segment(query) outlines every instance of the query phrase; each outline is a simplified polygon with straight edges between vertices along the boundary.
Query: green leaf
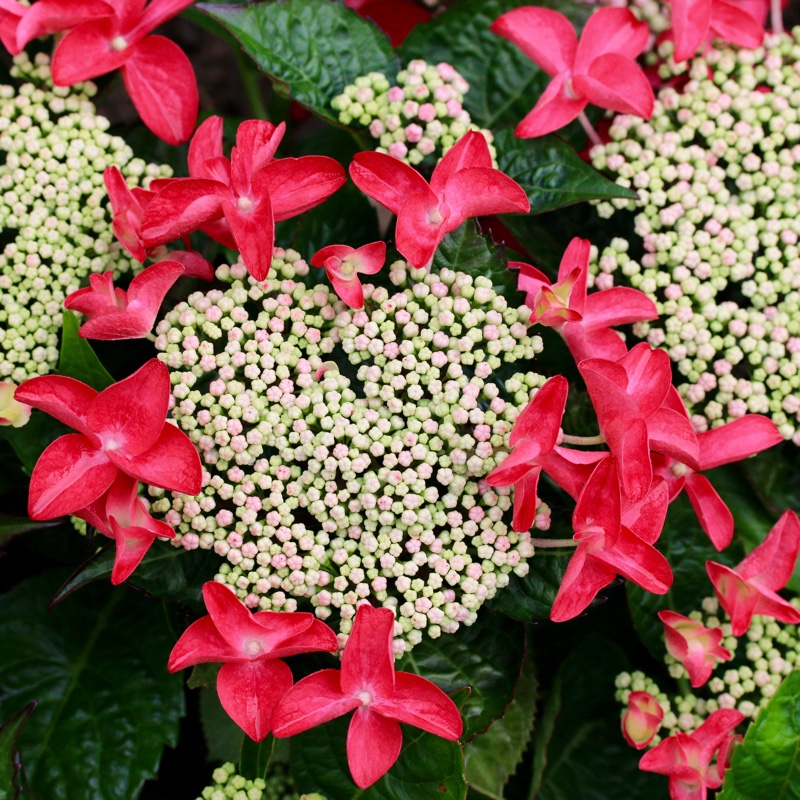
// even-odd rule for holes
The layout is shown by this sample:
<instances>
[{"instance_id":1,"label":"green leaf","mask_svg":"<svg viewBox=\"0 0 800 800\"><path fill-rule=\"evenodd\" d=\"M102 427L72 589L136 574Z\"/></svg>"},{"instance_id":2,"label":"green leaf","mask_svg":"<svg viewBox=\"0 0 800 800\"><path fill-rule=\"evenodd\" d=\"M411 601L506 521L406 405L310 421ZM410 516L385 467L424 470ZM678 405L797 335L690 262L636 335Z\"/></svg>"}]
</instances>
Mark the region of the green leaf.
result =
<instances>
[{"instance_id":1,"label":"green leaf","mask_svg":"<svg viewBox=\"0 0 800 800\"><path fill-rule=\"evenodd\" d=\"M168 674L165 666L174 641L161 606L127 590L98 584L67 600L48 615L47 599L62 578L58 573L47 572L20 584L0 598L0 718L36 699L39 705L18 739L34 795L49 800L103 800L134 797L142 783L156 772L164 745L176 745L179 721L184 712L182 677Z\"/></svg>"},{"instance_id":2,"label":"green leaf","mask_svg":"<svg viewBox=\"0 0 800 800\"><path fill-rule=\"evenodd\" d=\"M440 273L443 268L462 272L474 277L485 277L491 280L495 292L505 298L511 307L523 306L525 296L517 290L517 272L509 269L503 245L496 245L479 232L475 220L468 220L460 226L446 235L436 251L433 261L433 270Z\"/></svg>"},{"instance_id":3,"label":"green leaf","mask_svg":"<svg viewBox=\"0 0 800 800\"><path fill-rule=\"evenodd\" d=\"M553 550L539 550L529 562L529 573L523 578L512 574L509 584L501 590L497 594L488 604L493 610L517 619L527 621L532 619L549 617L550 611L568 563L572 555L572 550L563 554Z\"/></svg>"},{"instance_id":4,"label":"green leaf","mask_svg":"<svg viewBox=\"0 0 800 800\"><path fill-rule=\"evenodd\" d=\"M532 214L542 213L585 200L621 198L636 199L636 193L614 183L581 159L574 149L562 140L553 135L530 139L518 139L510 129L505 129L496 134L495 141L499 168L523 187L530 201Z\"/></svg>"},{"instance_id":5,"label":"green leaf","mask_svg":"<svg viewBox=\"0 0 800 800\"><path fill-rule=\"evenodd\" d=\"M448 693L465 686L470 687L471 693L464 707L464 732L462 738L466 741L485 731L493 721L501 716L513 698L515 686L519 677L524 653L524 627L519 622L483 612L472 626L463 627L454 635L443 635L436 639L425 638L396 664L397 671L413 672L431 681Z\"/></svg>"},{"instance_id":6,"label":"green leaf","mask_svg":"<svg viewBox=\"0 0 800 800\"><path fill-rule=\"evenodd\" d=\"M721 554L716 550L701 527L684 492L670 505L665 526L656 546L666 558L672 568L674 579L672 587L665 595L652 594L629 582L626 586L632 618L636 629L644 643L656 659L662 659L664 654L663 626L656 615L661 610L668 609L684 614L700 609L700 603L704 598L712 596L714 592L706 571L705 562L710 559L733 567L743 556L743 550L738 539Z\"/></svg>"},{"instance_id":7,"label":"green leaf","mask_svg":"<svg viewBox=\"0 0 800 800\"><path fill-rule=\"evenodd\" d=\"M248 736L243 737L238 761L239 765L238 773L251 780L265 777L271 760L275 745L275 738L271 733L262 742L255 742Z\"/></svg>"},{"instance_id":8,"label":"green leaf","mask_svg":"<svg viewBox=\"0 0 800 800\"><path fill-rule=\"evenodd\" d=\"M236 763L240 758L245 734L228 715L222 707L215 687L212 682L211 688L200 690L200 717L208 752L208 760L214 762L229 762Z\"/></svg>"},{"instance_id":9,"label":"green leaf","mask_svg":"<svg viewBox=\"0 0 800 800\"><path fill-rule=\"evenodd\" d=\"M73 312L65 310L63 316L63 326L59 365L58 369L60 374L76 379L90 386L96 390L101 391L114 383L114 379L103 366L87 340L80 337L78 332L80 327L77 317Z\"/></svg>"},{"instance_id":10,"label":"green leaf","mask_svg":"<svg viewBox=\"0 0 800 800\"><path fill-rule=\"evenodd\" d=\"M126 583L143 591L151 596L204 608L201 591L203 583L214 578L219 566L219 560L211 550L200 550L186 551L163 541L156 541ZM83 565L59 588L52 601L53 606L79 588L97 580L110 580L115 554L113 543L99 552Z\"/></svg>"},{"instance_id":11,"label":"green leaf","mask_svg":"<svg viewBox=\"0 0 800 800\"><path fill-rule=\"evenodd\" d=\"M534 721L538 684L532 659L528 657L525 661L513 700L502 717L494 722L487 732L477 737L465 746L465 774L471 790L476 790L491 800L503 800L503 788L521 761L527 747Z\"/></svg>"},{"instance_id":12,"label":"green leaf","mask_svg":"<svg viewBox=\"0 0 800 800\"><path fill-rule=\"evenodd\" d=\"M54 527L59 524L59 520L39 521L34 521L26 518L9 516L4 514L0 514L0 548L6 544L13 538L18 535L28 532L45 528Z\"/></svg>"},{"instance_id":13,"label":"green leaf","mask_svg":"<svg viewBox=\"0 0 800 800\"><path fill-rule=\"evenodd\" d=\"M800 671L795 670L787 677L767 706L761 710L756 720L749 726L743 743L735 747L731 765L726 774L719 800L800 800Z\"/></svg>"},{"instance_id":14,"label":"green leaf","mask_svg":"<svg viewBox=\"0 0 800 800\"><path fill-rule=\"evenodd\" d=\"M34 409L28 422L20 428L6 427L0 428L0 434L7 440L22 463L24 470L30 475L39 457L49 444L62 435L72 432L67 426L41 411Z\"/></svg>"},{"instance_id":15,"label":"green leaf","mask_svg":"<svg viewBox=\"0 0 800 800\"><path fill-rule=\"evenodd\" d=\"M431 63L448 62L458 70L471 86L465 97L464 104L475 124L488 128L504 124L516 124L531 110L551 79L514 45L490 30L491 23L504 12L530 3L525 0L462 0L431 21L415 28L398 51L404 66L412 59L421 58ZM558 2L558 9L581 27L590 14L590 8L571 2Z\"/></svg>"},{"instance_id":16,"label":"green leaf","mask_svg":"<svg viewBox=\"0 0 800 800\"><path fill-rule=\"evenodd\" d=\"M13 800L18 797L21 786L18 780L22 769L21 759L18 747L18 740L21 729L36 706L36 702L31 702L0 727L0 800Z\"/></svg>"},{"instance_id":17,"label":"green leaf","mask_svg":"<svg viewBox=\"0 0 800 800\"><path fill-rule=\"evenodd\" d=\"M293 737L290 741L290 760L298 791L302 793L317 792L332 800L450 800L464 800L467 789L463 774L463 755L459 744L403 725L403 747L397 761L387 774L366 790L359 789L351 779L347 764L346 741L350 714Z\"/></svg>"},{"instance_id":18,"label":"green leaf","mask_svg":"<svg viewBox=\"0 0 800 800\"><path fill-rule=\"evenodd\" d=\"M393 80L398 68L397 61L386 36L371 22L363 19L342 4L323 0L289 0L251 5L222 5L200 4L199 8L225 26L241 43L245 50L265 73L277 84L276 88L325 119L339 124L329 103L358 77L373 71L382 72Z\"/></svg>"}]
</instances>

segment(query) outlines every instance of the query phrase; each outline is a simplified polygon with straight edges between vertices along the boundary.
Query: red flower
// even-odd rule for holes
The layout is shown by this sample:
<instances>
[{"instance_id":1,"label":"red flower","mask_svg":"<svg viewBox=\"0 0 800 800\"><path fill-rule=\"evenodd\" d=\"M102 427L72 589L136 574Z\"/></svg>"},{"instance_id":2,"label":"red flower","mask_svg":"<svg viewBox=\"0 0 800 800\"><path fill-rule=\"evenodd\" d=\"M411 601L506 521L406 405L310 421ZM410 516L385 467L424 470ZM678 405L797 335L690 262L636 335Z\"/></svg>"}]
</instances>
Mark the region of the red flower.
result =
<instances>
[{"instance_id":1,"label":"red flower","mask_svg":"<svg viewBox=\"0 0 800 800\"><path fill-rule=\"evenodd\" d=\"M80 328L80 335L84 338L107 340L116 340L146 337L150 333L165 295L175 282L185 271L182 265L173 261L162 261L146 269L133 279L127 292L113 286L113 272L90 276L90 286L72 293L64 301L65 308L75 310L87 316L89 320Z\"/></svg>"},{"instance_id":2,"label":"red flower","mask_svg":"<svg viewBox=\"0 0 800 800\"><path fill-rule=\"evenodd\" d=\"M577 363L588 358L601 358L616 360L625 355L627 349L621 337L612 328L619 325L658 318L658 313L654 303L643 292L627 287L616 287L586 295L590 250L590 241L575 236L564 253L559 269L557 282L553 285L544 274L534 267L520 262L509 262L509 268L519 268L518 290L526 292L526 303L532 310L530 322L552 327L563 337Z\"/></svg>"},{"instance_id":3,"label":"red flower","mask_svg":"<svg viewBox=\"0 0 800 800\"><path fill-rule=\"evenodd\" d=\"M373 784L388 771L398 758L403 743L399 722L409 724L452 741L457 741L463 731L463 723L457 707L449 697L431 682L417 675L403 672L395 673L392 643L395 617L391 610L363 604L358 609L351 633L344 651L341 670L322 670L299 681L282 699L275 714L274 734L277 738L291 736L355 710L348 732L347 753L350 770L356 784L363 789Z\"/></svg>"},{"instance_id":4,"label":"red flower","mask_svg":"<svg viewBox=\"0 0 800 800\"><path fill-rule=\"evenodd\" d=\"M50 519L82 509L97 501L111 486L121 472L149 484L192 495L201 491L202 473L198 453L187 435L166 421L170 392L169 374L166 365L152 358L134 374L99 393L85 384L71 378L51 375L33 378L23 383L14 394L16 399L49 414L80 433L62 436L49 445L36 463L31 479L29 495L29 517L39 520Z\"/></svg>"},{"instance_id":5,"label":"red flower","mask_svg":"<svg viewBox=\"0 0 800 800\"><path fill-rule=\"evenodd\" d=\"M589 103L611 110L648 119L652 114L654 103L653 91L644 73L634 60L645 49L649 36L647 24L638 21L627 8L603 8L595 12L586 23L579 42L572 24L563 14L546 8L526 6L502 14L491 26L491 30L514 43L553 79L533 109L516 127L516 136L526 138L537 137L557 130L577 118Z\"/></svg>"},{"instance_id":6,"label":"red flower","mask_svg":"<svg viewBox=\"0 0 800 800\"><path fill-rule=\"evenodd\" d=\"M96 501L85 508L77 510L73 513L93 526L102 534L114 540L116 544L116 554L111 577L112 584L118 584L130 577L144 556L156 537L174 538L174 532L169 525L150 516L144 503L138 496L138 481L120 471L110 489Z\"/></svg>"},{"instance_id":7,"label":"red flower","mask_svg":"<svg viewBox=\"0 0 800 800\"><path fill-rule=\"evenodd\" d=\"M551 610L550 619L558 622L572 619L586 609L599 591L610 583L620 574L648 591L659 594L664 594L672 583L672 573L667 560L651 545L661 532L660 523L656 531L641 528L642 538L623 524L620 490L614 457L604 459L597 465L579 499L573 515L574 538L579 543L568 565ZM665 492L656 495L665 510L667 501ZM663 514L651 514L647 518L663 522Z\"/></svg>"},{"instance_id":8,"label":"red flower","mask_svg":"<svg viewBox=\"0 0 800 800\"><path fill-rule=\"evenodd\" d=\"M387 154L364 152L357 154L350 166L350 175L357 187L397 215L396 247L412 266L422 268L429 265L438 246L446 234L459 226L468 218L490 214L520 212L527 213L531 208L526 194L516 182L492 166L492 160L484 135L470 130L449 150L433 171L430 184L412 167Z\"/></svg>"},{"instance_id":9,"label":"red flower","mask_svg":"<svg viewBox=\"0 0 800 800\"><path fill-rule=\"evenodd\" d=\"M172 651L167 668L172 673L196 664L212 662L224 662L217 676L217 689L222 706L232 719L255 741L262 741L273 728L273 715L280 700L293 684L290 668L280 659L302 653L323 651L332 652L337 649L337 639L332 630L309 613L264 611L251 614L228 586L211 581L203 585L203 597L209 614L193 623L182 635Z\"/></svg>"},{"instance_id":10,"label":"red flower","mask_svg":"<svg viewBox=\"0 0 800 800\"><path fill-rule=\"evenodd\" d=\"M651 450L673 457L696 468L698 448L696 435L687 417L665 404L672 380L670 359L666 352L652 349L647 343L640 343L615 362L596 358L584 360L578 366L597 414L601 431L612 453L618 460L622 487L629 500L633 502L642 498L652 486Z\"/></svg>"},{"instance_id":11,"label":"red flower","mask_svg":"<svg viewBox=\"0 0 800 800\"><path fill-rule=\"evenodd\" d=\"M198 92L194 72L187 56L175 43L161 36L149 35L153 30L191 5L192 0L152 0L145 9L143 0L124 3L106 3L95 0L40 0L23 13L12 36L18 4L10 5L5 1L1 19L3 40L11 52L18 52L31 39L49 33L68 31L58 43L53 55L52 75L55 85L68 86L120 69L125 86L144 123L158 136L171 145L180 144L188 139L195 125L198 107Z\"/></svg>"},{"instance_id":12,"label":"red flower","mask_svg":"<svg viewBox=\"0 0 800 800\"><path fill-rule=\"evenodd\" d=\"M744 720L744 715L737 711L729 709L716 710L693 734L678 732L666 738L656 747L642 756L639 763L640 769L669 776L669 791L671 800L705 800L708 788L715 789L721 786L729 754L732 730ZM712 765L715 754L718 762Z\"/></svg>"},{"instance_id":13,"label":"red flower","mask_svg":"<svg viewBox=\"0 0 800 800\"><path fill-rule=\"evenodd\" d=\"M754 614L769 616L784 622L795 624L800 623L800 611L778 595L777 591L783 588L791 577L800 547L800 521L794 511L786 511L778 521L761 544L748 554L735 569L710 561L706 562L706 568L720 603L730 617L734 636L740 636L747 631Z\"/></svg>"},{"instance_id":14,"label":"red flower","mask_svg":"<svg viewBox=\"0 0 800 800\"><path fill-rule=\"evenodd\" d=\"M674 58L677 63L693 57L701 43L711 38L719 38L726 42L750 49L758 48L762 43L764 35L763 25L746 10L727 0L671 0L670 4L673 36L675 44Z\"/></svg>"},{"instance_id":15,"label":"red flower","mask_svg":"<svg viewBox=\"0 0 800 800\"><path fill-rule=\"evenodd\" d=\"M374 274L380 271L385 262L386 246L384 242L374 242L355 249L346 245L330 245L319 250L311 259L311 265L325 268L327 276L340 299L353 309L361 309L364 305L364 298L362 286L358 278L358 274Z\"/></svg>"},{"instance_id":16,"label":"red flower","mask_svg":"<svg viewBox=\"0 0 800 800\"><path fill-rule=\"evenodd\" d=\"M669 610L664 610L657 613L665 629L667 651L682 664L689 674L692 687L696 688L704 684L710 676L718 660L725 661L732 659L732 653L720 645L723 633L721 628L706 628L699 622Z\"/></svg>"},{"instance_id":17,"label":"red flower","mask_svg":"<svg viewBox=\"0 0 800 800\"><path fill-rule=\"evenodd\" d=\"M197 130L189 149L190 178L160 180L153 183L157 193L145 210L142 222L142 238L147 248L168 242L200 228L224 246L240 251L243 262L255 280L265 280L271 266L275 222L290 218L321 203L342 186L346 180L344 170L334 159L321 156L307 156L299 158L273 159L274 154L284 134L285 123L276 127L265 121L251 120L240 124L230 161L222 155L222 117L210 117Z\"/></svg>"},{"instance_id":18,"label":"red flower","mask_svg":"<svg viewBox=\"0 0 800 800\"><path fill-rule=\"evenodd\" d=\"M664 716L664 712L656 699L652 694L642 691L635 691L630 693L628 701L628 707L623 715L621 724L623 736L628 744L637 749L643 749L652 741L660 728Z\"/></svg>"}]
</instances>

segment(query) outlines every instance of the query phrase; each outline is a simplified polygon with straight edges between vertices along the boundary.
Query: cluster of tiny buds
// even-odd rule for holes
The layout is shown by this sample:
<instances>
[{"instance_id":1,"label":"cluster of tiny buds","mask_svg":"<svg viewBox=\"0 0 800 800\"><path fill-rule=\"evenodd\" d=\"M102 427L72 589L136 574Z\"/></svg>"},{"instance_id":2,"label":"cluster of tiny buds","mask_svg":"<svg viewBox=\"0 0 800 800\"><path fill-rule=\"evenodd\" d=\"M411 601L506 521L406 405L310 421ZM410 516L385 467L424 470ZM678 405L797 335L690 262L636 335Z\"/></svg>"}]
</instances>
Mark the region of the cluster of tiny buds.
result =
<instances>
[{"instance_id":1,"label":"cluster of tiny buds","mask_svg":"<svg viewBox=\"0 0 800 800\"><path fill-rule=\"evenodd\" d=\"M670 29L671 25L670 5L656 0L585 0L591 4L605 6L626 7L640 20L647 24L652 34L646 52L650 51L654 48L658 35Z\"/></svg>"},{"instance_id":2,"label":"cluster of tiny buds","mask_svg":"<svg viewBox=\"0 0 800 800\"><path fill-rule=\"evenodd\" d=\"M708 628L721 628L724 634L721 644L733 654L733 661L719 662L707 683L697 689L668 694L660 689L655 681L641 672L622 673L616 677L616 699L625 706L632 691L646 691L654 696L664 712L662 735L655 738L650 746L656 746L663 737L677 731L692 733L717 709L735 709L752 721L774 695L787 675L800 665L800 631L796 625L782 623L768 617L754 616L747 632L738 639L732 635L730 622L720 622L717 598L706 598L702 603L702 611L692 612L689 616ZM688 674L682 665L667 653L664 659L671 676L688 687ZM790 601L796 608L800 608L800 600L796 598Z\"/></svg>"},{"instance_id":3,"label":"cluster of tiny buds","mask_svg":"<svg viewBox=\"0 0 800 800\"><path fill-rule=\"evenodd\" d=\"M270 274L263 283L252 282L241 265L219 268L216 276L230 288L193 294L158 323L156 345L171 371L174 418L198 446L205 464L203 492L192 498L151 489L152 509L176 529L176 545L214 550L226 559L217 578L233 586L248 608L291 610L307 599L320 619L337 621L343 647L359 602L367 600L396 609L397 655L422 640L423 631L433 638L475 621L477 609L507 583L512 572L525 576L533 549L529 536L510 529L511 490L490 488L484 480L506 448L514 419L544 378L531 371L508 379L506 398L490 376L504 364L531 359L541 348L541 339L528 335L526 307L513 308L493 290L491 280L445 270L437 275L397 262L388 271L397 293L365 284L365 309L347 310L325 286L307 286L308 265L293 251L276 249ZM537 508L536 528L550 527L549 507ZM343 374L348 360L356 372L355 383Z\"/></svg>"},{"instance_id":4,"label":"cluster of tiny buds","mask_svg":"<svg viewBox=\"0 0 800 800\"><path fill-rule=\"evenodd\" d=\"M132 262L114 239L102 173L110 165L118 166L132 184L170 175L169 168L148 165L136 158L123 140L107 133L109 122L97 114L91 99L97 89L90 82L69 87L54 87L50 80L49 58L40 53L32 63L24 53L15 58L11 74L21 85L0 85L0 147L6 155L0 170L0 227L7 242L0 256L0 378L20 383L30 377L48 373L57 363L63 301L67 295L81 287L91 272L113 271L116 276L131 269Z\"/></svg>"},{"instance_id":5,"label":"cluster of tiny buds","mask_svg":"<svg viewBox=\"0 0 800 800\"><path fill-rule=\"evenodd\" d=\"M599 253L594 265L596 285L603 289L621 280L647 293L658 305L659 321L635 325L634 334L668 351L683 378L678 388L700 431L755 412L770 415L785 437L800 445L800 118L800 77L794 66L800 59L800 28L789 35L767 35L764 47L754 51L710 49L688 69L668 59L662 67L663 78L688 78L680 92L668 87L660 91L652 118L647 122L625 115L616 117L610 131L612 142L592 149L593 164L639 194L639 200L598 203L599 214L606 218L622 207L634 212L634 227L645 253L639 262L629 255L629 242L616 238Z\"/></svg>"},{"instance_id":6,"label":"cluster of tiny buds","mask_svg":"<svg viewBox=\"0 0 800 800\"><path fill-rule=\"evenodd\" d=\"M214 770L212 776L213 784L205 788L197 800L326 800L318 793L298 795L294 788L288 767L284 762L273 760L270 764L265 778L248 779L237 773L235 765L229 762Z\"/></svg>"},{"instance_id":7,"label":"cluster of tiny buds","mask_svg":"<svg viewBox=\"0 0 800 800\"><path fill-rule=\"evenodd\" d=\"M397 75L394 87L384 74L375 72L356 78L354 84L345 87L344 92L333 99L332 106L339 114L339 121L346 125L355 124L368 129L371 136L379 142L378 152L386 153L413 165L419 164L429 155L438 160L469 130L478 130L486 137L496 167L492 132L475 126L462 104L470 84L450 65L444 62L432 67L422 60L413 60Z\"/></svg>"}]
</instances>

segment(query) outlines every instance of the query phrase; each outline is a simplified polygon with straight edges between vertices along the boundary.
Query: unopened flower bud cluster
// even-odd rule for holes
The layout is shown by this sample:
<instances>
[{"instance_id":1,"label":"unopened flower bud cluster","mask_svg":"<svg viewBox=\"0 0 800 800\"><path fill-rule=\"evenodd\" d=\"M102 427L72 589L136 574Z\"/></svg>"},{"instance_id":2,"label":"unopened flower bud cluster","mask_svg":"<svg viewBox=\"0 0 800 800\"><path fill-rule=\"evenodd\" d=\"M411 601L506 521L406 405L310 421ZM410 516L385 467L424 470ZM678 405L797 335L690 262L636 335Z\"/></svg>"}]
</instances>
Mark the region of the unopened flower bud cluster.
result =
<instances>
[{"instance_id":1,"label":"unopened flower bud cluster","mask_svg":"<svg viewBox=\"0 0 800 800\"><path fill-rule=\"evenodd\" d=\"M0 85L0 148L5 154L5 162L0 168L0 230L8 243L0 255L0 379L9 378L17 383L52 370L58 359L58 337L62 323L62 305L65 297L85 284L90 273L112 270L116 276L131 269L131 260L115 241L102 174L107 167L116 164L133 184L170 174L169 168L148 165L136 158L122 139L108 134L109 121L98 115L91 100L97 89L90 83L55 88L50 81L49 57L40 53L33 64L24 53L15 58L11 75L20 81L20 86Z\"/></svg>"},{"instance_id":2,"label":"unopened flower bud cluster","mask_svg":"<svg viewBox=\"0 0 800 800\"><path fill-rule=\"evenodd\" d=\"M492 133L473 124L462 104L470 84L449 64L428 65L424 60L413 60L397 75L394 87L383 73L374 72L359 77L332 101L332 106L339 114L339 121L346 125L358 125L368 129L371 136L379 142L378 152L386 153L413 165L419 164L428 156L433 155L437 162L469 129L481 132L487 140L496 167L496 153L492 145Z\"/></svg>"},{"instance_id":3,"label":"unopened flower bud cluster","mask_svg":"<svg viewBox=\"0 0 800 800\"><path fill-rule=\"evenodd\" d=\"M645 250L640 262L631 257L628 241L617 238L601 251L594 271L599 288L625 282L645 292L657 303L659 321L635 325L635 334L668 351L682 376L679 388L699 431L738 418L749 412L770 415L786 438L800 444L800 292L800 76L794 66L800 59L799 28L790 36L766 36L766 46L758 50L708 49L704 59L693 59L690 73L670 61L662 67L662 78L689 78L681 92L669 87L659 93L653 116L648 122L625 115L617 116L610 130L612 141L591 151L594 165L638 192L639 200L602 202L597 209L604 218L623 208L634 213L635 230Z\"/></svg>"},{"instance_id":4,"label":"unopened flower bud cluster","mask_svg":"<svg viewBox=\"0 0 800 800\"><path fill-rule=\"evenodd\" d=\"M508 582L511 571L524 576L533 549L529 535L510 530L510 489L494 490L484 480L507 447L508 435L520 408L544 379L534 373L515 375L506 382L513 401L504 399L490 376L503 364L529 359L541 349L540 339L527 335L527 309L512 308L493 290L491 281L445 270L437 276L398 262L389 269L396 293L365 284L365 310L347 311L325 285L309 287L298 281L309 269L296 252L276 250L271 273L262 285L250 280L241 265L218 270L218 278L232 283L227 290L193 294L158 323L156 345L172 372L175 419L198 445L205 463L204 491L197 499L155 491L152 508L177 530L176 544L211 549L228 559L219 572L250 608L294 610L300 597L308 599L321 620L335 615L344 644L359 602L366 600L397 609L397 654L420 641L424 631L434 637L475 621L477 608ZM535 524L549 527L549 509L541 505Z\"/></svg>"},{"instance_id":5,"label":"unopened flower bud cluster","mask_svg":"<svg viewBox=\"0 0 800 800\"><path fill-rule=\"evenodd\" d=\"M647 691L655 697L664 711L661 736L657 736L651 746L657 745L664 736L678 731L692 733L717 709L735 709L752 721L774 695L785 678L800 665L800 631L796 625L779 622L770 617L754 616L748 631L738 639L732 635L730 623L721 621L717 598L706 598L702 604L703 612L692 612L689 616L709 628L722 628L724 634L721 644L734 655L731 661L719 662L707 683L685 694L668 694L660 690L654 681L641 672L621 673L616 680L616 699L626 706L631 691ZM688 684L688 675L684 667L667 653L664 660L672 677ZM789 602L800 609L800 600L795 598Z\"/></svg>"},{"instance_id":6,"label":"unopened flower bud cluster","mask_svg":"<svg viewBox=\"0 0 800 800\"><path fill-rule=\"evenodd\" d=\"M664 3L657 0L598 0L598 3L590 2L592 5L621 7L626 7L640 20L647 24L652 35L646 52L651 50L655 45L656 39L659 35L672 27L669 3Z\"/></svg>"},{"instance_id":7,"label":"unopened flower bud cluster","mask_svg":"<svg viewBox=\"0 0 800 800\"><path fill-rule=\"evenodd\" d=\"M250 780L237 773L235 765L229 762L216 769L212 776L214 783L203 790L199 800L326 800L318 794L300 796L294 788L288 767L284 762L272 760L265 778Z\"/></svg>"}]
</instances>

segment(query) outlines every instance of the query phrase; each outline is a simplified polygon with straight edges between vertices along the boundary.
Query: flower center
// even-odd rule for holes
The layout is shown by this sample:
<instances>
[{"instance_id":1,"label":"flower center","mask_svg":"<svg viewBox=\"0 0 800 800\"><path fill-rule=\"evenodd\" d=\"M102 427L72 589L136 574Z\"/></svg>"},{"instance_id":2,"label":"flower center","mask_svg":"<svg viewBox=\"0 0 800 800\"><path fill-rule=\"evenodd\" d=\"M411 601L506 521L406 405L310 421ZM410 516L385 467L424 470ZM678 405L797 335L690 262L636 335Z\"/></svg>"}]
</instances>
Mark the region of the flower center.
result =
<instances>
[{"instance_id":1,"label":"flower center","mask_svg":"<svg viewBox=\"0 0 800 800\"><path fill-rule=\"evenodd\" d=\"M344 258L341 262L339 269L341 275L346 278L350 278L355 274L356 270L355 265L348 258Z\"/></svg>"},{"instance_id":2,"label":"flower center","mask_svg":"<svg viewBox=\"0 0 800 800\"><path fill-rule=\"evenodd\" d=\"M260 655L263 651L263 647L261 641L257 639L252 639L247 641L246 641L243 647L243 652L247 655L253 657Z\"/></svg>"},{"instance_id":3,"label":"flower center","mask_svg":"<svg viewBox=\"0 0 800 800\"><path fill-rule=\"evenodd\" d=\"M372 703L373 697L371 693L365 690L357 693L356 696L361 702L363 706L367 707Z\"/></svg>"},{"instance_id":4,"label":"flower center","mask_svg":"<svg viewBox=\"0 0 800 800\"><path fill-rule=\"evenodd\" d=\"M433 225L439 225L443 222L444 218L442 214L438 208L437 208L429 212L428 216L429 222Z\"/></svg>"},{"instance_id":5,"label":"flower center","mask_svg":"<svg viewBox=\"0 0 800 800\"><path fill-rule=\"evenodd\" d=\"M673 476L678 477L682 477L688 474L690 470L686 465L680 462L676 462L671 465L670 470Z\"/></svg>"},{"instance_id":6,"label":"flower center","mask_svg":"<svg viewBox=\"0 0 800 800\"><path fill-rule=\"evenodd\" d=\"M568 76L564 83L564 93L568 99L575 100L582 99L582 96L580 95L574 90L572 80L572 76Z\"/></svg>"},{"instance_id":7,"label":"flower center","mask_svg":"<svg viewBox=\"0 0 800 800\"><path fill-rule=\"evenodd\" d=\"M118 438L111 436L113 437L103 438L102 441L102 450L105 452L114 452L120 450L122 447L122 442Z\"/></svg>"},{"instance_id":8,"label":"flower center","mask_svg":"<svg viewBox=\"0 0 800 800\"><path fill-rule=\"evenodd\" d=\"M253 201L247 197L239 197L236 204L239 211L243 213L248 213L253 210L254 205Z\"/></svg>"},{"instance_id":9,"label":"flower center","mask_svg":"<svg viewBox=\"0 0 800 800\"><path fill-rule=\"evenodd\" d=\"M128 46L128 42L123 36L119 35L112 39L110 46L112 50L119 52L124 51Z\"/></svg>"}]
</instances>

